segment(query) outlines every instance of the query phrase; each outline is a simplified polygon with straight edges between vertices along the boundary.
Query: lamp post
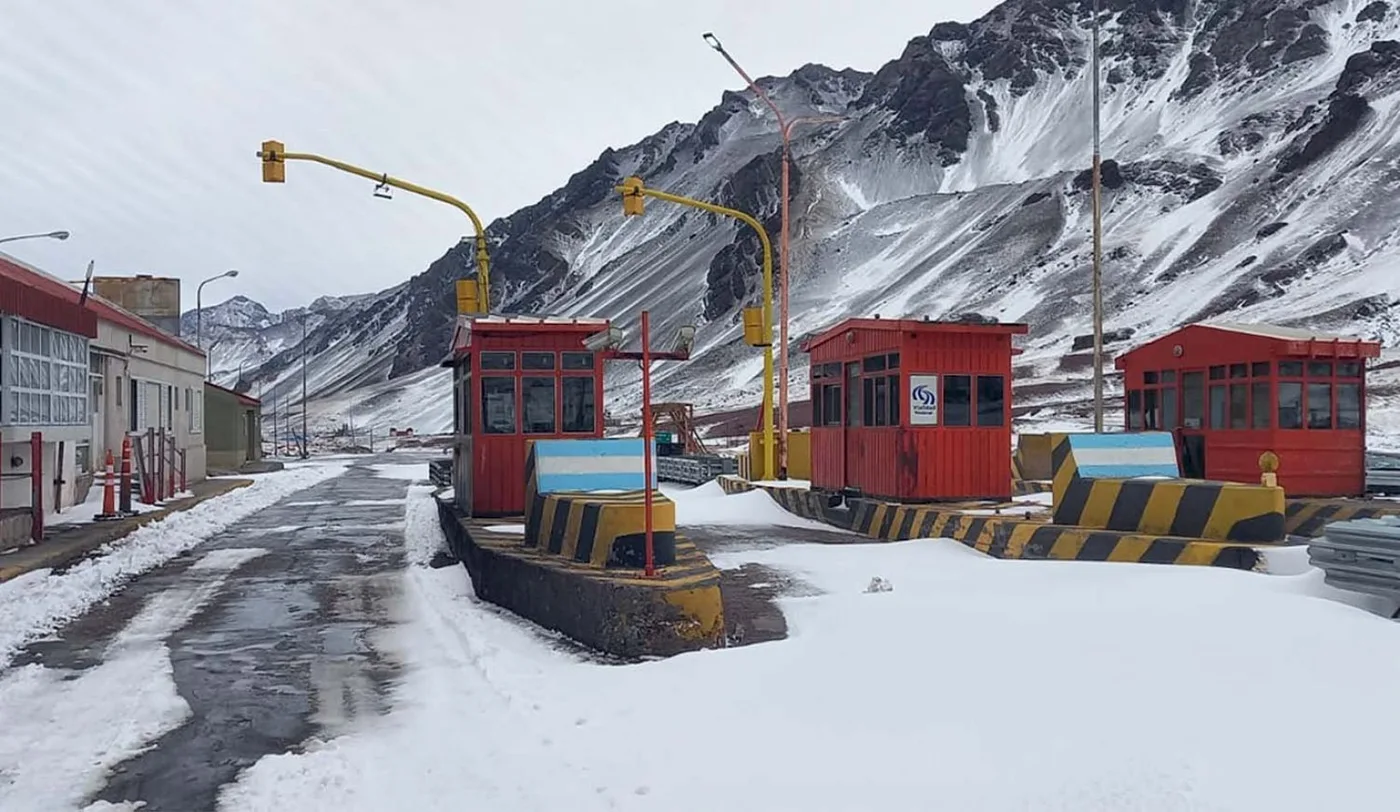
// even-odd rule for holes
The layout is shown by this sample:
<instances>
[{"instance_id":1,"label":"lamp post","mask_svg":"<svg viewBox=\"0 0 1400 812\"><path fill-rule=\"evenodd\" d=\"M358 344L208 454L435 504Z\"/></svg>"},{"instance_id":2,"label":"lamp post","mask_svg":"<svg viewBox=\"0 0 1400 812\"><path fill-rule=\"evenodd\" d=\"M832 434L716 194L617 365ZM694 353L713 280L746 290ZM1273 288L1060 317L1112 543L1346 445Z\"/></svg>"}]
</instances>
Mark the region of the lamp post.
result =
<instances>
[{"instance_id":1,"label":"lamp post","mask_svg":"<svg viewBox=\"0 0 1400 812\"><path fill-rule=\"evenodd\" d=\"M197 326L196 345L202 352L202 290L204 285L222 278L233 278L238 276L238 270L229 270L204 280L197 286L196 299L196 314ZM206 354L206 378L208 377L209 361Z\"/></svg>"},{"instance_id":2,"label":"lamp post","mask_svg":"<svg viewBox=\"0 0 1400 812\"><path fill-rule=\"evenodd\" d=\"M1091 58L1093 121L1092 188L1092 217L1093 221L1092 252L1093 346L1093 365L1094 433L1102 433L1104 429L1103 301L1102 294L1102 242L1101 197L1099 25L1100 7L1099 0L1094 0L1093 4Z\"/></svg>"},{"instance_id":3,"label":"lamp post","mask_svg":"<svg viewBox=\"0 0 1400 812\"><path fill-rule=\"evenodd\" d=\"M306 459L309 455L309 438L307 432L307 413L308 409L307 398L307 368L306 364L307 352L306 342L307 338L307 321L308 312L303 312L302 317L301 373L302 399L302 429L301 458Z\"/></svg>"},{"instance_id":4,"label":"lamp post","mask_svg":"<svg viewBox=\"0 0 1400 812\"><path fill-rule=\"evenodd\" d=\"M50 232L20 235L0 238L0 243L31 239L49 238L62 241L68 239L70 233L64 230Z\"/></svg>"},{"instance_id":5,"label":"lamp post","mask_svg":"<svg viewBox=\"0 0 1400 812\"><path fill-rule=\"evenodd\" d=\"M789 257L790 236L789 221L789 182L791 159L790 138L793 127L800 123L833 123L846 119L840 116L801 116L787 119L776 104L752 79L725 49L713 33L706 33L701 37L731 65L757 96L772 110L778 123L782 140L782 155L780 205L779 295L778 424L777 478L787 479L789 366L788 351L790 262Z\"/></svg>"},{"instance_id":6,"label":"lamp post","mask_svg":"<svg viewBox=\"0 0 1400 812\"><path fill-rule=\"evenodd\" d=\"M773 421L772 295L773 291L771 243L766 231L757 219L745 212L645 187L640 177L630 176L614 189L621 193L625 217L644 214L644 200L647 196L738 219L754 229L760 238L763 254L763 296L761 308L744 308L744 327L745 341L751 346L763 347L764 353L764 387L763 391L764 477L774 476L775 447Z\"/></svg>"}]
</instances>

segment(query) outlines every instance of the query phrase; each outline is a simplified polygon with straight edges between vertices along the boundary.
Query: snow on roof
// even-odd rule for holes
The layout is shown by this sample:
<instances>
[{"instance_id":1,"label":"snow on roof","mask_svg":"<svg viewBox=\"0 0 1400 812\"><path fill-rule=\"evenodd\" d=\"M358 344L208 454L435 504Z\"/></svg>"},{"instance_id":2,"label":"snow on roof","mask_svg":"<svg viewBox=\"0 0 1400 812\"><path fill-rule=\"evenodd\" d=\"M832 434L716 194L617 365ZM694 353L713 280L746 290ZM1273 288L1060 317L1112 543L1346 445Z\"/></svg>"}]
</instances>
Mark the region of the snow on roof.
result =
<instances>
[{"instance_id":1,"label":"snow on roof","mask_svg":"<svg viewBox=\"0 0 1400 812\"><path fill-rule=\"evenodd\" d=\"M1352 342L1365 340L1355 336L1321 333L1307 329L1284 327L1265 324L1253 324L1230 322L1201 322L1201 326L1270 338L1297 341L1319 341L1323 342L1338 341Z\"/></svg>"},{"instance_id":2,"label":"snow on roof","mask_svg":"<svg viewBox=\"0 0 1400 812\"><path fill-rule=\"evenodd\" d=\"M544 316L508 314L490 314L479 316L460 315L459 320L463 319L476 324L556 324L605 325L610 321L604 318Z\"/></svg>"}]
</instances>

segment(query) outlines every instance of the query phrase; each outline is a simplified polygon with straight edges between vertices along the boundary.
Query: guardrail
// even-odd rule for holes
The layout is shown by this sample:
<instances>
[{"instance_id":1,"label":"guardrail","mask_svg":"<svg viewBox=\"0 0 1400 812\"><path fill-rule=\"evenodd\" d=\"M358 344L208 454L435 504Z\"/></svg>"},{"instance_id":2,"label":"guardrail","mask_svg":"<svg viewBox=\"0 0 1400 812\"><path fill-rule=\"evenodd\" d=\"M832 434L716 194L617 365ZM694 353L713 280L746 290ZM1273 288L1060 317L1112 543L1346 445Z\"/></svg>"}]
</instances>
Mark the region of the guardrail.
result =
<instances>
[{"instance_id":1,"label":"guardrail","mask_svg":"<svg viewBox=\"0 0 1400 812\"><path fill-rule=\"evenodd\" d=\"M700 485L710 481L721 475L738 473L738 460L733 457L714 455L682 455L684 456L657 457L657 475L659 480L694 485Z\"/></svg>"},{"instance_id":2,"label":"guardrail","mask_svg":"<svg viewBox=\"0 0 1400 812\"><path fill-rule=\"evenodd\" d=\"M1312 541L1308 547L1310 563L1324 572L1325 582L1337 588L1379 596L1400 602L1400 516L1379 517L1329 523L1322 536Z\"/></svg>"}]
</instances>

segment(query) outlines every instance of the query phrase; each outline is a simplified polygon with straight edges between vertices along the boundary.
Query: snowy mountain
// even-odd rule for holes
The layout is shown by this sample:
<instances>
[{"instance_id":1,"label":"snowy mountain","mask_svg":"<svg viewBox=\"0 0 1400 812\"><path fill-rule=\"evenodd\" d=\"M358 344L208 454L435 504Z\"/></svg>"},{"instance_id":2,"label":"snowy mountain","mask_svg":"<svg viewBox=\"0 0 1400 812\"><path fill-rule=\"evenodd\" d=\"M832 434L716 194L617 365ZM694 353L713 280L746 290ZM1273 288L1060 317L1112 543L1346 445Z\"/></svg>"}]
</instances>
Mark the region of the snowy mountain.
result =
<instances>
[{"instance_id":1,"label":"snowy mountain","mask_svg":"<svg viewBox=\"0 0 1400 812\"><path fill-rule=\"evenodd\" d=\"M1219 315L1353 332L1395 343L1400 247L1394 234L1400 178L1400 12L1380 0L1102 0L1105 300L1111 352L1187 321ZM969 311L1032 325L1018 368L1018 405L1083 414L1090 360L1074 339L1089 332L1091 98L1088 71L1089 2L1010 0L972 24L939 23L874 75L813 65L760 82L788 115L838 115L841 123L797 127L793 191L792 341L850 315L945 317ZM549 197L491 224L494 304L499 311L611 316L634 335L640 309L649 308L662 341L687 322L698 325L695 361L658 372L658 398L694 401L701 410L750 405L758 400L762 358L741 342L740 307L758 300L759 242L745 226L690 209L650 200L645 215L624 220L614 184L635 173L653 187L744 209L759 217L777 241L778 138L770 112L749 93L727 93L698 123L672 123L635 145L606 151ZM430 369L447 351L453 307L452 282L472 269L469 246L459 245L402 286L344 304L309 308L309 376L326 409L363 410L402 421L451 421L445 374ZM284 317L257 328L255 310L241 306L230 319L228 346L214 348L219 370L259 358L258 378L289 386L298 349ZM629 412L637 400L637 370L618 366L615 409ZM794 352L793 399L806 397L804 358ZM411 381L416 395L406 402L397 381Z\"/></svg>"}]
</instances>

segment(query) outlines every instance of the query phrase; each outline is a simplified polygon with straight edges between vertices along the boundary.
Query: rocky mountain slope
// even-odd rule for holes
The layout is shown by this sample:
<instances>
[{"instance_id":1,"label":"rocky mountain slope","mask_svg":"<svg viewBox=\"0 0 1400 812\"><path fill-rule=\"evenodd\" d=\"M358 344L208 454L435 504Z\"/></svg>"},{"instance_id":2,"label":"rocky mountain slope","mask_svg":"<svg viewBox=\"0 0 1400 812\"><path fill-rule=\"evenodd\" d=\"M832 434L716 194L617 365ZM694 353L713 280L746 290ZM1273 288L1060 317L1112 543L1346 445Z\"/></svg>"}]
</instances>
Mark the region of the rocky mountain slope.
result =
<instances>
[{"instance_id":1,"label":"rocky mountain slope","mask_svg":"<svg viewBox=\"0 0 1400 812\"><path fill-rule=\"evenodd\" d=\"M1394 342L1400 335L1395 318L1399 163L1400 11L1380 0L1102 0L1105 300L1113 350L1187 321L1219 316L1350 331ZM846 315L944 317L970 311L1032 325L1018 369L1018 403L1075 413L1087 397L1087 357L1073 341L1089 331L1090 204L1088 190L1091 114L1088 68L1089 2L1011 0L971 24L939 23L874 74L811 65L761 83L789 115L842 115L838 124L799 126L795 143L792 309L793 341ZM500 311L611 316L633 332L641 309L648 308L663 339L685 322L699 326L695 361L660 371L658 398L692 400L703 410L749 405L758 399L762 359L740 341L739 308L759 298L758 242L746 227L705 213L649 200L646 215L624 220L614 186L621 177L638 174L651 186L752 211L776 236L779 141L770 113L750 93L729 93L696 123L672 123L635 145L609 150L540 202L492 223L493 298ZM453 280L471 269L471 247L461 244L403 285L333 307L309 308L308 358L327 409L395 416L397 381L408 376L421 393L432 392L450 334ZM254 339L285 334L288 321L269 316L267 327L239 326L241 338L214 353L225 371L234 351L263 359L257 377L300 389L298 342ZM617 367L617 410L629 411L636 399L636 369ZM794 399L805 396L805 368L794 354Z\"/></svg>"}]
</instances>

